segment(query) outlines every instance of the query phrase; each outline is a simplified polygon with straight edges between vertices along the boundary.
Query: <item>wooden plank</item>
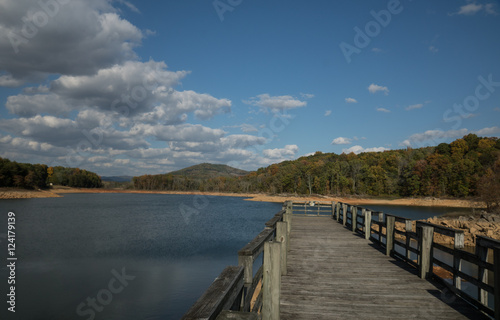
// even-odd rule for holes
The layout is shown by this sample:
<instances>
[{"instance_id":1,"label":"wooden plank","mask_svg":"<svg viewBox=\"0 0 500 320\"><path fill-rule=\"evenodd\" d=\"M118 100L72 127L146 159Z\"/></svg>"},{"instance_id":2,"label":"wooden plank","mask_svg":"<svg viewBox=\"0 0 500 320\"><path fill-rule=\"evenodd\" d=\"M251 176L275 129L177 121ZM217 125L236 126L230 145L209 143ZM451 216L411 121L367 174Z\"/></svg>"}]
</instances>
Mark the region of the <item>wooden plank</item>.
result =
<instances>
[{"instance_id":1,"label":"wooden plank","mask_svg":"<svg viewBox=\"0 0 500 320\"><path fill-rule=\"evenodd\" d=\"M287 262L288 234L287 236L288 231L287 222L278 222L276 226L276 241L280 243L281 243L281 256L280 260L281 268L281 274L286 276L287 272Z\"/></svg>"},{"instance_id":2,"label":"wooden plank","mask_svg":"<svg viewBox=\"0 0 500 320\"><path fill-rule=\"evenodd\" d=\"M281 292L281 319L305 320L314 319L402 319L406 318L423 319L485 319L485 317L458 299L450 306L440 299L441 294L435 286L428 282L419 278L415 268L373 249L371 242L361 237L353 237L350 229L343 228L342 224L331 219L297 216L294 221L290 241L291 245L288 257L288 275L282 277Z\"/></svg>"},{"instance_id":3,"label":"wooden plank","mask_svg":"<svg viewBox=\"0 0 500 320\"><path fill-rule=\"evenodd\" d=\"M216 319L217 320L259 320L259 318L257 314L256 313L244 312L235 311L223 310Z\"/></svg>"}]
</instances>

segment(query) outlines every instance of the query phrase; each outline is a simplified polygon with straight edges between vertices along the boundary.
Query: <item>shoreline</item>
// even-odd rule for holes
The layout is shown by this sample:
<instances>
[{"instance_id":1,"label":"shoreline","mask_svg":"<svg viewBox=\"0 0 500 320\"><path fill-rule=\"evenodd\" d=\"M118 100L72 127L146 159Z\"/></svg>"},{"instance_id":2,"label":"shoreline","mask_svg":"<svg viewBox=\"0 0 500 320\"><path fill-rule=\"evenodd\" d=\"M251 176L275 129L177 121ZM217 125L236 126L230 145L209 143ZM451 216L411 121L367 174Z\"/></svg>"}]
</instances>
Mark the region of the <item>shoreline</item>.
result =
<instances>
[{"instance_id":1,"label":"shoreline","mask_svg":"<svg viewBox=\"0 0 500 320\"><path fill-rule=\"evenodd\" d=\"M315 195L310 196L282 195L274 195L254 193L234 193L212 192L190 191L154 191L136 190L114 189L87 189L64 187L57 187L49 190L28 190L8 188L0 188L0 199L18 199L41 198L52 198L61 197L65 194L84 193L123 193L146 194L172 194L195 195L218 196L241 197L248 201L283 203L285 200L300 201L317 201L321 202L338 201L355 205L390 205L411 206L434 207L478 208L479 209L485 208L484 204L478 201L459 199L419 198L379 199L351 197L342 197Z\"/></svg>"}]
</instances>

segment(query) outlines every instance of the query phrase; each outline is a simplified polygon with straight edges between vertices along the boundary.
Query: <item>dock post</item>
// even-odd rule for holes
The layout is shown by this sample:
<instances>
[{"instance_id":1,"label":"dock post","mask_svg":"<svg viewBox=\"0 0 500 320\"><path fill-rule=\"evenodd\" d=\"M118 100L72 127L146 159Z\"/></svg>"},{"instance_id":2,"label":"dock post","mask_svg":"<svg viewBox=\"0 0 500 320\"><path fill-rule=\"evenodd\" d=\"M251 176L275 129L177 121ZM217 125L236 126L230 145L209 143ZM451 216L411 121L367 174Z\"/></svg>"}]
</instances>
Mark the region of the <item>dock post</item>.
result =
<instances>
[{"instance_id":1,"label":"dock post","mask_svg":"<svg viewBox=\"0 0 500 320\"><path fill-rule=\"evenodd\" d=\"M287 200L287 206L286 211L283 217L283 221L286 222L287 222L287 238L289 239L291 231L292 220L293 212L293 203L290 199L288 202ZM289 250L289 240L287 243L287 250Z\"/></svg>"},{"instance_id":2,"label":"dock post","mask_svg":"<svg viewBox=\"0 0 500 320\"><path fill-rule=\"evenodd\" d=\"M489 261L488 260L488 248L483 246L479 243L476 243L475 255L479 257L480 261L485 262ZM484 283L488 283L488 272L484 267L478 266L478 279L479 281ZM484 305L488 305L488 292L485 290L478 287L478 300Z\"/></svg>"},{"instance_id":3,"label":"dock post","mask_svg":"<svg viewBox=\"0 0 500 320\"><path fill-rule=\"evenodd\" d=\"M337 222L340 222L340 208L341 204L339 201L336 205L336 218Z\"/></svg>"},{"instance_id":4,"label":"dock post","mask_svg":"<svg viewBox=\"0 0 500 320\"><path fill-rule=\"evenodd\" d=\"M347 204L343 204L343 226L346 226L347 218Z\"/></svg>"},{"instance_id":5,"label":"dock post","mask_svg":"<svg viewBox=\"0 0 500 320\"><path fill-rule=\"evenodd\" d=\"M364 212L365 222L365 239L369 240L371 236L371 227L372 215L370 210L368 210L362 209L366 211Z\"/></svg>"},{"instance_id":6,"label":"dock post","mask_svg":"<svg viewBox=\"0 0 500 320\"><path fill-rule=\"evenodd\" d=\"M495 319L500 319L500 247L496 247L493 249L494 253L494 301Z\"/></svg>"},{"instance_id":7,"label":"dock post","mask_svg":"<svg viewBox=\"0 0 500 320\"><path fill-rule=\"evenodd\" d=\"M351 206L351 214L352 228L352 232L356 232L357 224L357 206Z\"/></svg>"},{"instance_id":8,"label":"dock post","mask_svg":"<svg viewBox=\"0 0 500 320\"><path fill-rule=\"evenodd\" d=\"M332 219L335 219L335 201L332 201L331 204L332 215Z\"/></svg>"},{"instance_id":9,"label":"dock post","mask_svg":"<svg viewBox=\"0 0 500 320\"><path fill-rule=\"evenodd\" d=\"M263 296L262 315L262 320L278 320L280 317L280 306L281 284L281 277L280 254L281 244L277 242L264 242L263 282L262 291Z\"/></svg>"},{"instance_id":10,"label":"dock post","mask_svg":"<svg viewBox=\"0 0 500 320\"><path fill-rule=\"evenodd\" d=\"M454 239L454 248L456 249L460 249L464 248L464 233L462 232L455 232ZM453 262L454 270L462 271L461 270L462 262L458 251L454 250L455 253L453 258ZM453 283L456 288L460 290L461 290L461 279L454 271L453 278Z\"/></svg>"},{"instance_id":11,"label":"dock post","mask_svg":"<svg viewBox=\"0 0 500 320\"><path fill-rule=\"evenodd\" d=\"M238 265L243 267L244 269L244 288L242 296L240 308L244 311L249 311L247 310L243 310L244 308L244 301L245 303L247 293L249 289L252 285L253 279L253 257L251 256L243 255L239 255L238 258Z\"/></svg>"},{"instance_id":12,"label":"dock post","mask_svg":"<svg viewBox=\"0 0 500 320\"><path fill-rule=\"evenodd\" d=\"M394 249L394 237L395 231L394 233L395 225L395 217L393 216L387 215L386 218L386 255L389 257Z\"/></svg>"},{"instance_id":13,"label":"dock post","mask_svg":"<svg viewBox=\"0 0 500 320\"><path fill-rule=\"evenodd\" d=\"M406 257L408 260L408 262L411 258L411 252L409 249L411 246L411 237L407 233L412 231L412 223L411 219L406 219L405 222L405 233Z\"/></svg>"},{"instance_id":14,"label":"dock post","mask_svg":"<svg viewBox=\"0 0 500 320\"><path fill-rule=\"evenodd\" d=\"M288 231L287 222L277 222L276 229L276 241L281 243L281 260L280 258L281 266L281 274L283 275L287 275L287 260L288 238Z\"/></svg>"},{"instance_id":15,"label":"dock post","mask_svg":"<svg viewBox=\"0 0 500 320\"><path fill-rule=\"evenodd\" d=\"M420 254L419 265L420 277L423 279L427 278L432 272L432 248L433 240L434 228L430 226L422 226L417 228L417 231L419 231L419 240Z\"/></svg>"}]
</instances>

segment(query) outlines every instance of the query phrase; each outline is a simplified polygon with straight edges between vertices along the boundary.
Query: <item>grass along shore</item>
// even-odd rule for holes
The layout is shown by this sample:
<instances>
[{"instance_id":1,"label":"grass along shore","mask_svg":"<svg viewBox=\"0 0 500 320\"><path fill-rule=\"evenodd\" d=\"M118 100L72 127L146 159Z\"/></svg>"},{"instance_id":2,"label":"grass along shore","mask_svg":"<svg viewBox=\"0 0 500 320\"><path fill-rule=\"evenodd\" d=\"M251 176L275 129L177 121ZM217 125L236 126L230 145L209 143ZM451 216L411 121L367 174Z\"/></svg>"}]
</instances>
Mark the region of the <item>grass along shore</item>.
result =
<instances>
[{"instance_id":1,"label":"grass along shore","mask_svg":"<svg viewBox=\"0 0 500 320\"><path fill-rule=\"evenodd\" d=\"M232 193L210 192L188 191L152 191L136 190L114 189L95 189L75 188L57 186L48 190L29 190L9 188L0 188L0 199L15 199L60 197L65 194L76 193L124 193L147 194L190 194L214 196L222 196L243 197L250 201L270 202L281 203L286 200L299 201L319 201L323 202L338 201L358 205L390 205L419 206L434 207L432 206L449 207L472 208L484 208L484 204L478 201L459 199L442 199L429 197L425 198L405 198L389 199L358 197L340 197L316 195L309 196L287 195L275 195L252 193Z\"/></svg>"}]
</instances>

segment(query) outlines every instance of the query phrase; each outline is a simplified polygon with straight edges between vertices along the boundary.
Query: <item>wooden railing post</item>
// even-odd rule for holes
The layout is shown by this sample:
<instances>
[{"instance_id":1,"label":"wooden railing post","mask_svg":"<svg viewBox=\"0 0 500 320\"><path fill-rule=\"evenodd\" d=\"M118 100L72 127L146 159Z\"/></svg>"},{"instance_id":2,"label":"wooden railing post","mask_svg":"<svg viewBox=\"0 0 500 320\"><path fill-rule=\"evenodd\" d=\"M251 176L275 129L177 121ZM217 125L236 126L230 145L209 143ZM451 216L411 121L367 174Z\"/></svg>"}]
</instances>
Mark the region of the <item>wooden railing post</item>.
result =
<instances>
[{"instance_id":1,"label":"wooden railing post","mask_svg":"<svg viewBox=\"0 0 500 320\"><path fill-rule=\"evenodd\" d=\"M483 247L480 243L476 243L476 247L475 252L476 256L483 262L487 262L488 260L488 249L487 247ZM484 267L478 266L478 279L480 282L488 284L488 272ZM488 305L488 292L485 290L478 287L478 300L484 305Z\"/></svg>"},{"instance_id":2,"label":"wooden railing post","mask_svg":"<svg viewBox=\"0 0 500 320\"><path fill-rule=\"evenodd\" d=\"M460 249L464 248L464 233L462 232L455 232L454 239L454 248L456 249ZM461 271L461 264L462 266L460 255L458 250L454 250L455 254L454 255L453 266L455 271L456 270ZM461 279L454 271L453 278L453 282L454 286L458 289L461 290Z\"/></svg>"},{"instance_id":3,"label":"wooden railing post","mask_svg":"<svg viewBox=\"0 0 500 320\"><path fill-rule=\"evenodd\" d=\"M245 302L247 293L249 289L252 285L253 279L253 257L251 256L243 255L239 255L238 258L238 265L244 268L244 277L243 279L244 283L244 287L242 295L241 303L240 308L243 309L244 307ZM243 310L241 311L245 311L247 310Z\"/></svg>"},{"instance_id":4,"label":"wooden railing post","mask_svg":"<svg viewBox=\"0 0 500 320\"><path fill-rule=\"evenodd\" d=\"M379 224L378 235L378 243L380 247L382 244L382 229L384 221L384 216L383 212L379 212L378 215L378 221L382 224Z\"/></svg>"},{"instance_id":5,"label":"wooden railing post","mask_svg":"<svg viewBox=\"0 0 500 320\"><path fill-rule=\"evenodd\" d=\"M411 252L409 249L411 245L411 237L407 233L412 231L412 222L410 219L406 219L405 222L405 237L406 253L406 257L409 261L411 258Z\"/></svg>"},{"instance_id":6,"label":"wooden railing post","mask_svg":"<svg viewBox=\"0 0 500 320\"><path fill-rule=\"evenodd\" d=\"M423 279L427 278L432 272L432 250L433 240L434 228L430 226L421 226L417 228L419 235L419 249L420 247L419 265L420 277Z\"/></svg>"},{"instance_id":7,"label":"wooden railing post","mask_svg":"<svg viewBox=\"0 0 500 320\"><path fill-rule=\"evenodd\" d=\"M332 219L335 219L335 210L336 206L335 201L332 201L331 204L332 215Z\"/></svg>"},{"instance_id":8,"label":"wooden railing post","mask_svg":"<svg viewBox=\"0 0 500 320\"><path fill-rule=\"evenodd\" d=\"M352 228L352 232L356 232L357 224L357 206L351 206L351 214Z\"/></svg>"},{"instance_id":9,"label":"wooden railing post","mask_svg":"<svg viewBox=\"0 0 500 320\"><path fill-rule=\"evenodd\" d=\"M339 201L336 205L336 219L338 223L340 220L340 210L341 204Z\"/></svg>"},{"instance_id":10,"label":"wooden railing post","mask_svg":"<svg viewBox=\"0 0 500 320\"><path fill-rule=\"evenodd\" d=\"M291 230L292 221L293 211L293 202L289 200L288 202L287 200L287 206L285 214L283 217L283 221L286 222L287 222L287 229L288 237L290 236ZM289 248L289 244L287 244L287 248Z\"/></svg>"},{"instance_id":11,"label":"wooden railing post","mask_svg":"<svg viewBox=\"0 0 500 320\"><path fill-rule=\"evenodd\" d=\"M288 231L287 222L278 222L276 226L276 241L281 243L281 260L280 258L281 266L281 274L283 275L287 275L287 262L288 240Z\"/></svg>"},{"instance_id":12,"label":"wooden railing post","mask_svg":"<svg viewBox=\"0 0 500 320\"><path fill-rule=\"evenodd\" d=\"M347 220L347 204L344 203L343 206L343 226L346 226Z\"/></svg>"},{"instance_id":13,"label":"wooden railing post","mask_svg":"<svg viewBox=\"0 0 500 320\"><path fill-rule=\"evenodd\" d=\"M386 215L386 255L389 256L391 255L393 250L394 250L394 239L395 217L393 216L388 215L387 217Z\"/></svg>"},{"instance_id":14,"label":"wooden railing post","mask_svg":"<svg viewBox=\"0 0 500 320\"><path fill-rule=\"evenodd\" d=\"M494 259L494 305L495 319L500 319L500 247L496 247L493 249Z\"/></svg>"},{"instance_id":15,"label":"wooden railing post","mask_svg":"<svg viewBox=\"0 0 500 320\"><path fill-rule=\"evenodd\" d=\"M364 212L365 222L365 239L369 240L371 236L371 228L372 214L370 210L368 210L362 209L366 211Z\"/></svg>"},{"instance_id":16,"label":"wooden railing post","mask_svg":"<svg viewBox=\"0 0 500 320\"><path fill-rule=\"evenodd\" d=\"M281 243L269 241L264 244L263 282L262 291L263 296L262 315L262 320L276 320L280 319L280 305L281 283L281 274L280 257Z\"/></svg>"}]
</instances>

